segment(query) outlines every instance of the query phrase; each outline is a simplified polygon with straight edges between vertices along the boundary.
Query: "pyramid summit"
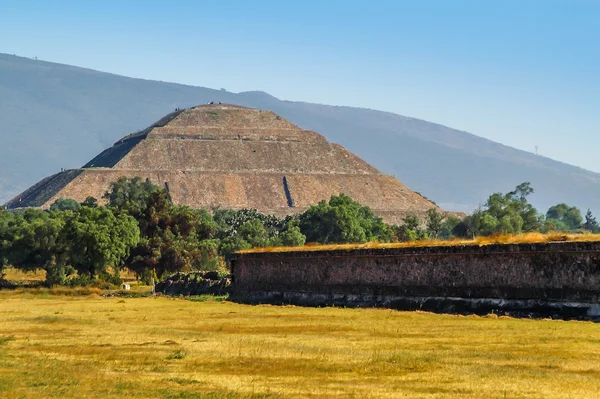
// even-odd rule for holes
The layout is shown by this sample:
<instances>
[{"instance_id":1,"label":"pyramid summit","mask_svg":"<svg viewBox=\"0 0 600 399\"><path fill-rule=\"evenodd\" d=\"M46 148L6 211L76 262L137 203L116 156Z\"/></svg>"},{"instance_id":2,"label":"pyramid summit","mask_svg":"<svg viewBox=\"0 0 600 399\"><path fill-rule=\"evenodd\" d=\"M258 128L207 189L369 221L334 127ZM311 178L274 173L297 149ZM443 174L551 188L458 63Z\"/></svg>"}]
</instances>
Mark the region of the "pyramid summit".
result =
<instances>
[{"instance_id":1,"label":"pyramid summit","mask_svg":"<svg viewBox=\"0 0 600 399\"><path fill-rule=\"evenodd\" d=\"M220 207L233 209L254 208L263 213L281 216L302 212L310 206L335 194L344 193L364 205L368 206L390 223L398 223L408 213L421 214L437 205L406 187L392 176L385 175L340 145L330 143L318 133L302 129L272 112L226 104L208 104L172 112L144 130L125 136L79 169L67 170L45 178L7 203L7 208L34 207L48 208L58 198L71 198L80 202L90 195L100 200L111 184L121 177L141 177L168 189L174 202L196 208Z\"/></svg>"}]
</instances>

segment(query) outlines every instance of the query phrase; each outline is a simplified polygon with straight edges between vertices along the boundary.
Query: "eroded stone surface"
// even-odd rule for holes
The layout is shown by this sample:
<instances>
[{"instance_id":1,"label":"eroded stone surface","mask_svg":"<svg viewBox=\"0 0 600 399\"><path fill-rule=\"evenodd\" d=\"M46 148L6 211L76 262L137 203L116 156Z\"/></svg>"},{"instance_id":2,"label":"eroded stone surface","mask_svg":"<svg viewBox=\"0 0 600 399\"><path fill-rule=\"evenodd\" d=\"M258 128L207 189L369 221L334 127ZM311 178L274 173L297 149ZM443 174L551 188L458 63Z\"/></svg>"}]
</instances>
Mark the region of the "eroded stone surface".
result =
<instances>
[{"instance_id":1,"label":"eroded stone surface","mask_svg":"<svg viewBox=\"0 0 600 399\"><path fill-rule=\"evenodd\" d=\"M486 314L496 310L502 313L586 319L597 319L600 315L600 242L567 242L557 243L491 245L479 246L417 247L410 248L291 252L272 252L240 254L232 261L233 297L244 302L257 302L290 303L319 306L380 306L401 309L418 309L454 313L475 313Z\"/></svg>"}]
</instances>

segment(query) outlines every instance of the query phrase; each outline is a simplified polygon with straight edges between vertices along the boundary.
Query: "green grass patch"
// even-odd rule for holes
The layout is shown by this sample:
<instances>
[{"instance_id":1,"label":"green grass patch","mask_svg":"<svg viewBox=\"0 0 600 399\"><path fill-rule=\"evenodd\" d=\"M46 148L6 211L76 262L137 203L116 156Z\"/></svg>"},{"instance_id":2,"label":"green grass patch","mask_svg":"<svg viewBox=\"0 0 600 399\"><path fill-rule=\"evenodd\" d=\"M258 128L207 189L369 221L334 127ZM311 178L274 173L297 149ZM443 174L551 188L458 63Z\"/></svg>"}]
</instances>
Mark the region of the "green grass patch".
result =
<instances>
[{"instance_id":1,"label":"green grass patch","mask_svg":"<svg viewBox=\"0 0 600 399\"><path fill-rule=\"evenodd\" d=\"M14 341L15 339L15 337L11 335L12 336L0 336L0 346L2 346L11 341Z\"/></svg>"},{"instance_id":2,"label":"green grass patch","mask_svg":"<svg viewBox=\"0 0 600 399\"><path fill-rule=\"evenodd\" d=\"M192 302L223 302L228 300L229 296L227 295L210 295L206 295L192 296L185 299L187 299Z\"/></svg>"}]
</instances>

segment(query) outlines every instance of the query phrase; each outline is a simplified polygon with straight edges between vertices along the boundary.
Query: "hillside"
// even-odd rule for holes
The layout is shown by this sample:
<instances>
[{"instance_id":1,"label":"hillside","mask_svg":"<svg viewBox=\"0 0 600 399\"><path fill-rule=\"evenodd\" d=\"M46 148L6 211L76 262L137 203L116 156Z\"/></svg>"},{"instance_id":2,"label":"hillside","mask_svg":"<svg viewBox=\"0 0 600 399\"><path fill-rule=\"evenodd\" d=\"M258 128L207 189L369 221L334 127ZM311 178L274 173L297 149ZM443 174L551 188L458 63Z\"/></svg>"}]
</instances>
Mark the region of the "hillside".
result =
<instances>
[{"instance_id":1,"label":"hillside","mask_svg":"<svg viewBox=\"0 0 600 399\"><path fill-rule=\"evenodd\" d=\"M231 93L226 91L130 78L74 67L0 54L0 118L2 122L0 156L0 202L4 202L46 176L64 169L78 168L126 134L144 128L178 107L188 107L213 101L241 105L275 112L303 129L318 131L331 141L342 145L384 173L391 174L410 187L450 210L469 211L484 201L490 192L509 190L522 181L530 181L537 192L531 200L541 211L560 201L600 212L600 175L589 171L495 143L477 136L425 121L389 113L365 109L283 101L262 92Z\"/></svg>"}]
</instances>

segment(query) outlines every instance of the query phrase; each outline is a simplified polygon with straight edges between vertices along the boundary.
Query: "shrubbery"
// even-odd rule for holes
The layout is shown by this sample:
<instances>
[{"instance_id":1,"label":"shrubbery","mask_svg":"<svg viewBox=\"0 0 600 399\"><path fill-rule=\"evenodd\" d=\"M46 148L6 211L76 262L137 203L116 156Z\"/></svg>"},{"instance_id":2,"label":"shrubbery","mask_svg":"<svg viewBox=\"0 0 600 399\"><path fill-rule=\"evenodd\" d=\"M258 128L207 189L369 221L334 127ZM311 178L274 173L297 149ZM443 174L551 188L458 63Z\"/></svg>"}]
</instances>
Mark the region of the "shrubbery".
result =
<instances>
[{"instance_id":1,"label":"shrubbery","mask_svg":"<svg viewBox=\"0 0 600 399\"><path fill-rule=\"evenodd\" d=\"M600 231L599 227L592 213L588 210L584 223L579 209L563 203L552 207L544 214L539 213L532 205L528 203L527 197L534 192L529 183L522 183L509 193L494 193L488 199L485 205L466 217L452 229L452 234L461 237L487 236L495 234L517 234L529 232L540 232L545 233L553 231L576 232L584 230L595 233Z\"/></svg>"},{"instance_id":2,"label":"shrubbery","mask_svg":"<svg viewBox=\"0 0 600 399\"><path fill-rule=\"evenodd\" d=\"M386 224L371 209L356 202L343 193L338 196L332 196L329 201L321 201L318 205L312 206L304 213L300 217L299 227L301 232L306 235L306 239L311 242L328 243L362 243L370 241L390 242L393 237L392 229Z\"/></svg>"}]
</instances>

